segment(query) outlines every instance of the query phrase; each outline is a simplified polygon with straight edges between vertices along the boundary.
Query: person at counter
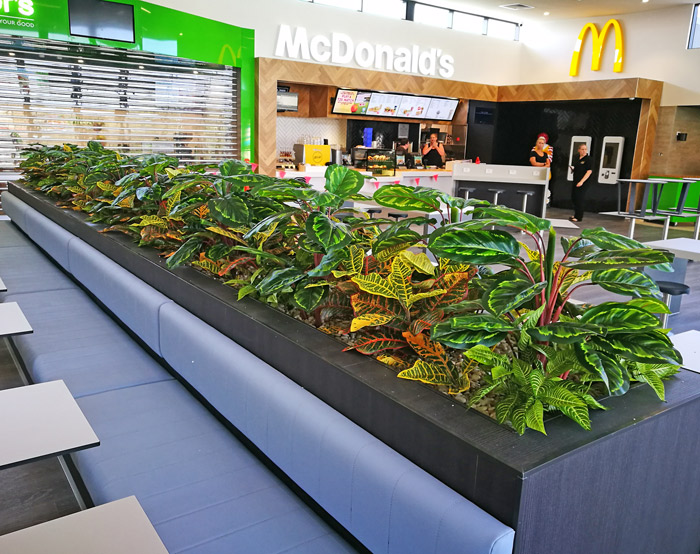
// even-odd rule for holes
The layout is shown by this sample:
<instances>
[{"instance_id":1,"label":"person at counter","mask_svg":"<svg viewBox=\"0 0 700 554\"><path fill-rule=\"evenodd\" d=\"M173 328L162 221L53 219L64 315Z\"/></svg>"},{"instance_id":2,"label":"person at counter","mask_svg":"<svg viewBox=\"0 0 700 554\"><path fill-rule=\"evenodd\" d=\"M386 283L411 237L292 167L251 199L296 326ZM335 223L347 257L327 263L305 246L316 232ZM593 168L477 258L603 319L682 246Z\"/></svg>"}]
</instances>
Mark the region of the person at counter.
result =
<instances>
[{"instance_id":1,"label":"person at counter","mask_svg":"<svg viewBox=\"0 0 700 554\"><path fill-rule=\"evenodd\" d=\"M552 147L547 144L548 136L546 133L542 133L538 136L535 147L531 151L529 161L532 166L547 167L551 167L551 162L553 150Z\"/></svg>"},{"instance_id":2,"label":"person at counter","mask_svg":"<svg viewBox=\"0 0 700 554\"><path fill-rule=\"evenodd\" d=\"M574 215L569 218L572 222L579 222L583 220L585 199L587 191L587 185L589 178L592 173L592 163L590 157L587 153L587 144L579 144L578 152L579 158L574 160L572 168L573 178L575 184L572 190L572 201L574 208Z\"/></svg>"},{"instance_id":3,"label":"person at counter","mask_svg":"<svg viewBox=\"0 0 700 554\"><path fill-rule=\"evenodd\" d=\"M438 140L438 134L433 132L429 135L429 140L422 149L422 162L424 167L430 166L443 167L445 158L445 151L443 145Z\"/></svg>"},{"instance_id":4,"label":"person at counter","mask_svg":"<svg viewBox=\"0 0 700 554\"><path fill-rule=\"evenodd\" d=\"M396 152L397 156L403 155L404 159L404 166L408 169L415 169L415 161L414 157L411 153L411 147L409 139L400 139L397 145Z\"/></svg>"}]
</instances>

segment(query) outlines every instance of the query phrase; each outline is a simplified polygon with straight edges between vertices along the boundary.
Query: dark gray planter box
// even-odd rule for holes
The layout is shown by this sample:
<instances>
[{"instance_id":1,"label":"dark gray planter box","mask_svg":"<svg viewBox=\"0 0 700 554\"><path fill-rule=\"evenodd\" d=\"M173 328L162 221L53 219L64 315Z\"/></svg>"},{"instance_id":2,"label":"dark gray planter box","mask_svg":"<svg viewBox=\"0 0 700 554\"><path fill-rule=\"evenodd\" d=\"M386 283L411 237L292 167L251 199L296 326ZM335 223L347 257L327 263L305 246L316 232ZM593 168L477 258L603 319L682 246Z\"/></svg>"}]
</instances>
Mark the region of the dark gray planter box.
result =
<instances>
[{"instance_id":1,"label":"dark gray planter box","mask_svg":"<svg viewBox=\"0 0 700 554\"><path fill-rule=\"evenodd\" d=\"M684 371L667 383L667 403L660 402L649 387L638 386L622 397L604 399L609 411L592 412L593 431L587 433L565 417L555 417L547 422L548 437L530 431L522 437L480 414L466 409L424 385L397 379L390 369L360 354L341 352L344 344L255 300L236 301L233 290L189 267L170 272L154 250L136 247L128 237L118 234L101 234L78 212L57 209L50 199L16 185L10 185L10 192L108 256L252 352L476 504L516 530L516 552L523 554L630 553L698 554L700 547L700 448L700 374Z\"/></svg>"}]
</instances>

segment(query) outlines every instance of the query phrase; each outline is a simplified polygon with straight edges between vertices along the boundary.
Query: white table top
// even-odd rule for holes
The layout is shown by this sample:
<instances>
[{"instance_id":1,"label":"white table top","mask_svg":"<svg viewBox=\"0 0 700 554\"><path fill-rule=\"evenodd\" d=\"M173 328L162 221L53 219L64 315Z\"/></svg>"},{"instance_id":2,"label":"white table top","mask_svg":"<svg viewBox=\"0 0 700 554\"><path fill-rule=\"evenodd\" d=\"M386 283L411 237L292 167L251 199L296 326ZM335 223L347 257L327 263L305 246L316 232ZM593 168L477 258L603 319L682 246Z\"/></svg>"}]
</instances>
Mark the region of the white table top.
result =
<instances>
[{"instance_id":1,"label":"white table top","mask_svg":"<svg viewBox=\"0 0 700 554\"><path fill-rule=\"evenodd\" d=\"M7 291L7 287L6 286L0 277L0 292L5 292Z\"/></svg>"},{"instance_id":2,"label":"white table top","mask_svg":"<svg viewBox=\"0 0 700 554\"><path fill-rule=\"evenodd\" d=\"M44 458L99 445L99 440L63 381L59 380L38 384L19 387L0 391L0 469Z\"/></svg>"},{"instance_id":3,"label":"white table top","mask_svg":"<svg viewBox=\"0 0 700 554\"><path fill-rule=\"evenodd\" d=\"M700 331L696 330L691 330L682 333L671 335L670 337L676 349L680 352L683 357L683 367L690 370L700 373Z\"/></svg>"},{"instance_id":4,"label":"white table top","mask_svg":"<svg viewBox=\"0 0 700 554\"><path fill-rule=\"evenodd\" d=\"M558 228L563 228L578 229L579 227L573 222L567 219L547 218L549 220L553 227Z\"/></svg>"},{"instance_id":5,"label":"white table top","mask_svg":"<svg viewBox=\"0 0 700 554\"><path fill-rule=\"evenodd\" d=\"M33 330L20 308L16 302L0 303L0 336L18 335L32 333Z\"/></svg>"},{"instance_id":6,"label":"white table top","mask_svg":"<svg viewBox=\"0 0 700 554\"><path fill-rule=\"evenodd\" d=\"M166 549L135 496L125 498L5 535L0 537L0 551L4 554L104 554L168 554Z\"/></svg>"},{"instance_id":7,"label":"white table top","mask_svg":"<svg viewBox=\"0 0 700 554\"><path fill-rule=\"evenodd\" d=\"M689 259L689 260L700 261L700 240L695 240L691 238L684 237L682 238L677 238L647 242L644 244L651 248L667 250L679 257Z\"/></svg>"}]
</instances>

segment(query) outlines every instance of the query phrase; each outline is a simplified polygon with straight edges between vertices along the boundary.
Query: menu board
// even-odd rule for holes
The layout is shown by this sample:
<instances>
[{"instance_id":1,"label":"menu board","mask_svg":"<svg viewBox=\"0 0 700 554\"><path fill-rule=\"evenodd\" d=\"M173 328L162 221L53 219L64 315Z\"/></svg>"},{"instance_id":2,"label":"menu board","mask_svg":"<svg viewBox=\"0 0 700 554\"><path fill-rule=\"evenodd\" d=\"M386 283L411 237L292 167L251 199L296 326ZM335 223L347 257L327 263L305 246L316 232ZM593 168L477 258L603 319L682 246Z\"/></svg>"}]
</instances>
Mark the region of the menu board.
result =
<instances>
[{"instance_id":1,"label":"menu board","mask_svg":"<svg viewBox=\"0 0 700 554\"><path fill-rule=\"evenodd\" d=\"M372 93L361 91L338 89L334 105L332 112L336 114L365 115L367 110Z\"/></svg>"},{"instance_id":2,"label":"menu board","mask_svg":"<svg viewBox=\"0 0 700 554\"><path fill-rule=\"evenodd\" d=\"M452 120L459 100L446 98L431 98L431 101L425 117L426 119L445 120Z\"/></svg>"},{"instance_id":3,"label":"menu board","mask_svg":"<svg viewBox=\"0 0 700 554\"><path fill-rule=\"evenodd\" d=\"M452 120L459 101L453 98L441 98L354 90L344 89L338 89L332 111L333 114L356 115L363 115L379 117L421 119Z\"/></svg>"},{"instance_id":4,"label":"menu board","mask_svg":"<svg viewBox=\"0 0 700 554\"><path fill-rule=\"evenodd\" d=\"M355 103L355 101L358 91L350 90L338 90L334 107L333 112L340 114L347 114L354 113L350 110Z\"/></svg>"},{"instance_id":5,"label":"menu board","mask_svg":"<svg viewBox=\"0 0 700 554\"><path fill-rule=\"evenodd\" d=\"M431 102L431 97L403 96L397 115L400 117L413 118L418 118L422 119L426 117L427 110Z\"/></svg>"},{"instance_id":6,"label":"menu board","mask_svg":"<svg viewBox=\"0 0 700 554\"><path fill-rule=\"evenodd\" d=\"M386 117L397 117L399 106L402 100L402 96L398 95L379 93L372 93L366 115L370 115Z\"/></svg>"}]
</instances>

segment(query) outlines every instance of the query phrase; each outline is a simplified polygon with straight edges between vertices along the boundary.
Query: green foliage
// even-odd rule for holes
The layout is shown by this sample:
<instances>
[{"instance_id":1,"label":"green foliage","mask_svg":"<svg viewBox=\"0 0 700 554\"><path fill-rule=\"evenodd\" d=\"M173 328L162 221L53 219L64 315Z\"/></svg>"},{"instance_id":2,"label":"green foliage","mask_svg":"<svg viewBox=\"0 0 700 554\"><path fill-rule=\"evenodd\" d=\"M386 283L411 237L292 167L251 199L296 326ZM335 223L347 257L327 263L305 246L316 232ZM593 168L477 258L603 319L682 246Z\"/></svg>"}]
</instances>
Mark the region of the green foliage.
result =
<instances>
[{"instance_id":1,"label":"green foliage","mask_svg":"<svg viewBox=\"0 0 700 554\"><path fill-rule=\"evenodd\" d=\"M555 261L556 234L547 220L480 201L455 198L431 188L382 185L370 199L380 206L414 213L400 222L370 217L347 202L371 200L361 194L366 177L344 166L328 166L323 189L317 190L303 182L254 174L250 163L226 159L216 166L203 164L183 167L175 157L159 154L124 157L92 141L85 147L36 145L26 150L21 164L24 184L53 198L60 206L86 213L90 221L106 225L104 231L124 232L140 244L159 249L171 270L187 263L237 289L236 298L252 297L314 322L315 326L351 335L350 349L378 357L399 371L399 377L430 383L453 395L468 391L470 371L477 366L486 371L485 386L470 392L472 405L488 394L497 398L496 416L522 433L527 427L544 433L545 413L558 412L590 429L589 409L602 409L590 391L624 394L634 380L648 384L663 401L665 380L673 375L682 360L653 314L667 312L655 283L640 270L645 266L668 270L672 256L600 228L582 231L581 236L561 239L565 255ZM580 308L570 302L571 294L583 286L596 286L632 299ZM509 231L490 229L495 226L523 232L529 244L520 243ZM436 266L422 251L427 247L438 261Z\"/></svg>"}]
</instances>

